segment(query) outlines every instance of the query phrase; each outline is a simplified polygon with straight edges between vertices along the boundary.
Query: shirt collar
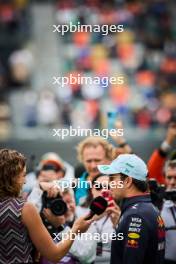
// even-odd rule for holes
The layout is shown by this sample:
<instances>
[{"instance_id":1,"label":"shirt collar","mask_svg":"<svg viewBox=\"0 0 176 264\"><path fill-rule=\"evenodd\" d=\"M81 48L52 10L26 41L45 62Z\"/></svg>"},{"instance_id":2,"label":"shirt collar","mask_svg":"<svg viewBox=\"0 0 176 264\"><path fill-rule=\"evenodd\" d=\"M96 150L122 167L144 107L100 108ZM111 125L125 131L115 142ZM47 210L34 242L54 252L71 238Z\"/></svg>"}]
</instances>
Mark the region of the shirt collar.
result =
<instances>
[{"instance_id":1,"label":"shirt collar","mask_svg":"<svg viewBox=\"0 0 176 264\"><path fill-rule=\"evenodd\" d=\"M146 194L144 195L139 195L130 197L123 199L122 203L122 207L121 208L123 213L128 207L129 207L135 204L140 202L151 203L151 199L150 194Z\"/></svg>"}]
</instances>

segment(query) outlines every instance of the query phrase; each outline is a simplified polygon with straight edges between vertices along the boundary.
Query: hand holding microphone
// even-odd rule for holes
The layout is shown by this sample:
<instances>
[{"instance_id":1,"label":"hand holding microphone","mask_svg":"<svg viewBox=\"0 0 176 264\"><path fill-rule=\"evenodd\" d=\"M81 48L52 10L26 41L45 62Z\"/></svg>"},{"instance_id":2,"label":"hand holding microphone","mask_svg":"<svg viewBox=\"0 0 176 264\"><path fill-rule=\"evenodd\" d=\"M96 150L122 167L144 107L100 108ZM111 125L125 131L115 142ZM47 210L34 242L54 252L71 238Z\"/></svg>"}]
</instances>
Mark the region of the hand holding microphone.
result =
<instances>
[{"instance_id":1,"label":"hand holding microphone","mask_svg":"<svg viewBox=\"0 0 176 264\"><path fill-rule=\"evenodd\" d=\"M88 216L87 218L86 216L86 220L88 220L93 219L91 218L95 215L101 215L106 209L108 205L108 203L105 198L101 197L103 196L99 196L94 199L93 200L91 203L90 208L90 212Z\"/></svg>"},{"instance_id":2,"label":"hand holding microphone","mask_svg":"<svg viewBox=\"0 0 176 264\"><path fill-rule=\"evenodd\" d=\"M86 232L90 225L93 221L93 219L92 219L94 215L99 215L103 213L106 209L108 205L108 202L101 196L99 196L92 200L90 207L90 211L88 215L86 216L81 217L76 220L72 228L72 232L75 233L82 232L80 233Z\"/></svg>"}]
</instances>

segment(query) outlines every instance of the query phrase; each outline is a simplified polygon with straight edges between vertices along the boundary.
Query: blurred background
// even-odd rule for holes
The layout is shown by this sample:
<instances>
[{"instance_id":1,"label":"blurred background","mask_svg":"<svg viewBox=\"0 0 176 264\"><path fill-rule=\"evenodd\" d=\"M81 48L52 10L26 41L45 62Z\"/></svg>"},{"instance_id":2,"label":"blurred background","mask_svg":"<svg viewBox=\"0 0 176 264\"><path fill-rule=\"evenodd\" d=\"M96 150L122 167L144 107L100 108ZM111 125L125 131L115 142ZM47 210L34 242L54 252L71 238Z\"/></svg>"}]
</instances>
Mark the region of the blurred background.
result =
<instances>
[{"instance_id":1,"label":"blurred background","mask_svg":"<svg viewBox=\"0 0 176 264\"><path fill-rule=\"evenodd\" d=\"M76 155L75 146L82 138L67 138L63 141L53 135L52 128L63 128L80 126L84 128L101 128L106 126L106 116L108 111L117 111L123 121L125 136L135 151L147 159L162 137L169 122L174 117L176 110L176 6L175 0L150 0L146 1L130 0L55 0L46 1L38 0L33 1L21 0L0 0L0 147L6 147L15 148L29 156L33 155L38 156L47 151L55 151L73 164L76 162ZM79 73L85 76L114 76L123 75L125 81L123 85L111 85L106 88L100 85L66 85L62 87L53 84L53 76L68 76L71 72L74 76ZM110 33L106 36L99 33L80 32L68 33L63 36L58 33L53 33L53 24L68 24L71 20L75 25L78 21L82 24L98 25L109 24L124 24L124 33Z\"/></svg>"}]
</instances>

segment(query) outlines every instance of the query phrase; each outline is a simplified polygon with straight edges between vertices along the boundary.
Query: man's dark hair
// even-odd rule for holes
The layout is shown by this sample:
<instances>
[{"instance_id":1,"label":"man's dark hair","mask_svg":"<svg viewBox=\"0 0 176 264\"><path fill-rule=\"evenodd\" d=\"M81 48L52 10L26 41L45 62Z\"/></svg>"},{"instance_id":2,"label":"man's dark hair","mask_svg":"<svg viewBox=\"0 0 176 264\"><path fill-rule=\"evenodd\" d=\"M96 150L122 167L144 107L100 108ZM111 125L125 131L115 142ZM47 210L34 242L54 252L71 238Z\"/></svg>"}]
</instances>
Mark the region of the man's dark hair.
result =
<instances>
[{"instance_id":1,"label":"man's dark hair","mask_svg":"<svg viewBox=\"0 0 176 264\"><path fill-rule=\"evenodd\" d=\"M143 181L132 178L132 182L137 189L142 192L146 192L149 188L148 183L147 181ZM120 173L121 176L120 177L123 182L128 176L124 174Z\"/></svg>"}]
</instances>

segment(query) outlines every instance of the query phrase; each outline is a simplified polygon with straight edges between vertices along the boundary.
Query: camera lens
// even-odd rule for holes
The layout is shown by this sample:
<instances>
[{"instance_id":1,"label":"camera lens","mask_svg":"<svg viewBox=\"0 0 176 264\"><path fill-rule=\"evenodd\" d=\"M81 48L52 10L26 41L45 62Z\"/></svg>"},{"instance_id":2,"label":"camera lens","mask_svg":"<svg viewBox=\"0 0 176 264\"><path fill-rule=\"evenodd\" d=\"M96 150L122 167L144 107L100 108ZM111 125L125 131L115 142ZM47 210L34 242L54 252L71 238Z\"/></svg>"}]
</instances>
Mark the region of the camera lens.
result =
<instances>
[{"instance_id":1,"label":"camera lens","mask_svg":"<svg viewBox=\"0 0 176 264\"><path fill-rule=\"evenodd\" d=\"M58 198L59 199L53 199L55 200L51 201L50 206L50 208L53 214L57 215L55 216L60 216L65 214L67 212L67 208L68 209L66 204L62 199Z\"/></svg>"}]
</instances>

